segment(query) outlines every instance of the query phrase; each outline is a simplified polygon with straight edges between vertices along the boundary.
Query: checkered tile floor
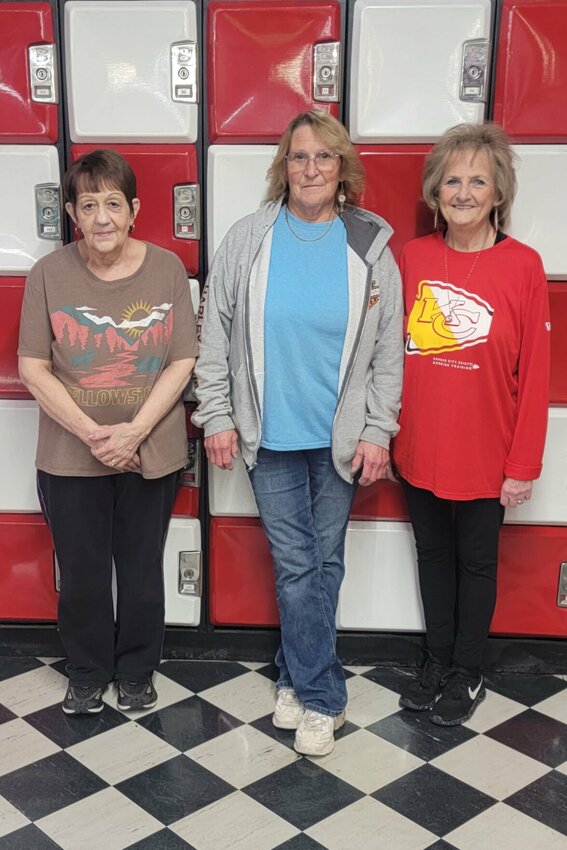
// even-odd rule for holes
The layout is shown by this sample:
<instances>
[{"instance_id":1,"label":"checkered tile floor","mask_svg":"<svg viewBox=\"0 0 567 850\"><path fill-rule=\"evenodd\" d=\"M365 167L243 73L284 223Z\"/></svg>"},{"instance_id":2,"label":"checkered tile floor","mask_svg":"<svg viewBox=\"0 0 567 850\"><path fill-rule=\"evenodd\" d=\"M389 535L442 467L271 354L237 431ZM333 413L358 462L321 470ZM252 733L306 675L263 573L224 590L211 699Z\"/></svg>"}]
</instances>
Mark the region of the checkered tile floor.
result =
<instances>
[{"instance_id":1,"label":"checkered tile floor","mask_svg":"<svg viewBox=\"0 0 567 850\"><path fill-rule=\"evenodd\" d=\"M397 690L407 672L383 668L348 668L348 720L331 755L320 759L301 758L293 751L293 733L274 729L270 722L274 699L274 669L271 665L196 661L165 661L155 679L160 701L151 712L123 715L115 709L115 693L109 689L103 713L90 717L66 717L59 706L66 685L63 662L52 659L0 658L0 850L124 850L321 850L560 850L567 850L567 677L493 674L487 677L488 697L466 726L441 729L430 724L424 715L399 710Z\"/></svg>"}]
</instances>

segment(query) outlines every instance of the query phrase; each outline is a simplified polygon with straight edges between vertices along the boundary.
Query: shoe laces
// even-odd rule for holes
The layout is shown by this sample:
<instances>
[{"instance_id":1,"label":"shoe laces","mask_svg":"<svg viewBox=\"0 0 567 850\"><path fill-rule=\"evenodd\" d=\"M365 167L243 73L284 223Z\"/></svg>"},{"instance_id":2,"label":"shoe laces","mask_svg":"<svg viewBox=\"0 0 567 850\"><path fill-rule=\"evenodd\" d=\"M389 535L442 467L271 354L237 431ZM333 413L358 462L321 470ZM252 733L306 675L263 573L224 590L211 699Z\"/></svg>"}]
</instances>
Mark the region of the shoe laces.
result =
<instances>
[{"instance_id":1,"label":"shoe laces","mask_svg":"<svg viewBox=\"0 0 567 850\"><path fill-rule=\"evenodd\" d=\"M471 675L459 670L453 670L448 675L446 679L442 695L458 701L465 693L468 697L468 688L474 681L475 687L478 683L478 679L474 679Z\"/></svg>"},{"instance_id":2,"label":"shoe laces","mask_svg":"<svg viewBox=\"0 0 567 850\"><path fill-rule=\"evenodd\" d=\"M327 730L330 720L334 725L334 718L332 717L313 710L307 709L303 717L302 725L314 731L322 730Z\"/></svg>"},{"instance_id":3,"label":"shoe laces","mask_svg":"<svg viewBox=\"0 0 567 850\"><path fill-rule=\"evenodd\" d=\"M438 680L442 680L444 678L443 674L444 666L433 657L428 657L423 668L419 681L419 684L424 688L428 688Z\"/></svg>"},{"instance_id":4,"label":"shoe laces","mask_svg":"<svg viewBox=\"0 0 567 850\"><path fill-rule=\"evenodd\" d=\"M76 699L85 700L93 697L97 695L101 689L96 686L71 686L72 693Z\"/></svg>"},{"instance_id":5,"label":"shoe laces","mask_svg":"<svg viewBox=\"0 0 567 850\"><path fill-rule=\"evenodd\" d=\"M293 688L283 687L278 690L278 701L288 706L296 706L301 704Z\"/></svg>"},{"instance_id":6,"label":"shoe laces","mask_svg":"<svg viewBox=\"0 0 567 850\"><path fill-rule=\"evenodd\" d=\"M119 685L121 691L125 695L132 697L142 696L147 690L149 686L149 682L131 682L123 680Z\"/></svg>"}]
</instances>

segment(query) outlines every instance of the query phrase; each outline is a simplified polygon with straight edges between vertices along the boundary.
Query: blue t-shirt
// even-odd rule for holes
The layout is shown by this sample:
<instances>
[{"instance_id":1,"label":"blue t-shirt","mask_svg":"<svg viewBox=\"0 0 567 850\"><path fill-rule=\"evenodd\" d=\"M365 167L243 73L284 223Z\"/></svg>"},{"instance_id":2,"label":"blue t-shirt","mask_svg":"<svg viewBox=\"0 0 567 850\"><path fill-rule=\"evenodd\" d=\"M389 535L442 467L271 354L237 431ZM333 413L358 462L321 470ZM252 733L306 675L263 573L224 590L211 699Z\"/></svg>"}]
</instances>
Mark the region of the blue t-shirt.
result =
<instances>
[{"instance_id":1,"label":"blue t-shirt","mask_svg":"<svg viewBox=\"0 0 567 850\"><path fill-rule=\"evenodd\" d=\"M326 234L316 242L302 241L290 230L283 207L274 226L264 317L264 346L265 368L263 426L261 446L279 451L330 447L332 425L337 403L339 372L348 318L348 293L346 231L341 219L336 218L330 228L328 222L317 224L305 222L288 213L291 228L305 240Z\"/></svg>"}]
</instances>

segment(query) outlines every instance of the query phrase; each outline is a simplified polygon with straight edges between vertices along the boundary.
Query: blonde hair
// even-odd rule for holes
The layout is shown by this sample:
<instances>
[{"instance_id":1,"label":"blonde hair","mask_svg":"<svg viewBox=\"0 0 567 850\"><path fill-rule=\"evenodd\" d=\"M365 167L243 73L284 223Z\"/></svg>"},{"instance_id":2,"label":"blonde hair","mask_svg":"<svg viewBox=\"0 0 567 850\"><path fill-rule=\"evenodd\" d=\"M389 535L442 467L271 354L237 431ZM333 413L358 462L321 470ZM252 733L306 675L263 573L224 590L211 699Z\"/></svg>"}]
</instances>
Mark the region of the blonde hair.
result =
<instances>
[{"instance_id":1,"label":"blonde hair","mask_svg":"<svg viewBox=\"0 0 567 850\"><path fill-rule=\"evenodd\" d=\"M443 176L452 158L463 151L485 152L491 163L494 177L495 205L490 215L493 223L496 219L496 209L499 226L504 227L509 223L510 211L516 194L517 184L514 164L517 157L511 148L509 139L500 126L492 123L479 124L459 124L447 130L441 137L427 157L424 170L422 188L423 199L431 209L442 216L439 209L439 192Z\"/></svg>"},{"instance_id":2,"label":"blonde hair","mask_svg":"<svg viewBox=\"0 0 567 850\"><path fill-rule=\"evenodd\" d=\"M281 139L276 153L267 174L269 184L264 202L273 202L282 199L286 203L289 192L286 157L289 152L293 134L300 126L309 126L322 144L341 156L340 180L342 184L342 190L348 203L355 204L363 188L364 170L356 152L343 125L328 113L318 110L312 110L298 115L290 122ZM337 189L337 197L340 189Z\"/></svg>"}]
</instances>

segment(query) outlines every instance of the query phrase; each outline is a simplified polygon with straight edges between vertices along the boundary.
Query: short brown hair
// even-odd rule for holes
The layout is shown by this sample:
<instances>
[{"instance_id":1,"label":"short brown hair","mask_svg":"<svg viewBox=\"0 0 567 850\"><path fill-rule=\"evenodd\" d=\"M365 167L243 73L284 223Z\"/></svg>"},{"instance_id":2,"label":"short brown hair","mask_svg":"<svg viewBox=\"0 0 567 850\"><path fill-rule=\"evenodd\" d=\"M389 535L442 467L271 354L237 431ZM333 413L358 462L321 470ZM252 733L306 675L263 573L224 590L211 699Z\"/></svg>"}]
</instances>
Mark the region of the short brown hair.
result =
<instances>
[{"instance_id":1,"label":"short brown hair","mask_svg":"<svg viewBox=\"0 0 567 850\"><path fill-rule=\"evenodd\" d=\"M78 196L81 192L98 192L104 187L111 187L117 189L123 193L128 203L131 212L133 212L133 199L137 197L136 177L129 163L117 152L111 149L97 149L82 156L71 165L64 175L63 186L65 201L70 203L75 208Z\"/></svg>"},{"instance_id":2,"label":"short brown hair","mask_svg":"<svg viewBox=\"0 0 567 850\"><path fill-rule=\"evenodd\" d=\"M348 203L355 204L362 190L364 179L364 170L344 126L332 116L320 110L312 110L298 115L290 122L281 139L272 163L267 173L269 183L265 202L276 201L282 198L286 202L289 192L286 157L289 152L293 133L301 126L309 126L322 143L341 156L341 164L340 179L343 185L343 192Z\"/></svg>"},{"instance_id":3,"label":"short brown hair","mask_svg":"<svg viewBox=\"0 0 567 850\"><path fill-rule=\"evenodd\" d=\"M439 192L443 176L451 159L457 154L465 150L486 152L492 165L494 177L495 207L498 211L499 224L504 227L508 224L511 208L516 193L517 185L514 163L517 157L511 148L509 139L500 126L492 123L478 124L459 124L445 131L426 159L423 177L422 191L424 200L433 211L439 211Z\"/></svg>"}]
</instances>

